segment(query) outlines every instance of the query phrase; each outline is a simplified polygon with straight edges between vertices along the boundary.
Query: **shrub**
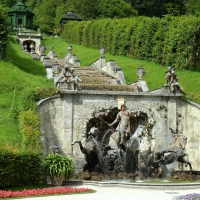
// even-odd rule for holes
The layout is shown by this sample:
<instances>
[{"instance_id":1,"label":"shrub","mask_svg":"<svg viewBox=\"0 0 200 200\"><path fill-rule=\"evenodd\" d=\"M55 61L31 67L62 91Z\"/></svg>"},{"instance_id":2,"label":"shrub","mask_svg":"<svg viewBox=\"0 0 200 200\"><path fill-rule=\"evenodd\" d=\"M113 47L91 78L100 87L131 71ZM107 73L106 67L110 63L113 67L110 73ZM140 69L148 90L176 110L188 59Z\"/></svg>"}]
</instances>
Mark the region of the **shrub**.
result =
<instances>
[{"instance_id":1,"label":"shrub","mask_svg":"<svg viewBox=\"0 0 200 200\"><path fill-rule=\"evenodd\" d=\"M194 69L192 68L200 69L200 21L198 17L190 16L185 16L175 17L167 15L161 19L155 17L151 18L142 16L124 19L105 19L89 21L75 22L70 22L65 25L65 30L63 33L63 37L66 42L80 44L80 40L73 40L73 38L81 38L81 44L87 47L94 48L99 48L100 45L105 47L108 52L114 55L120 55L132 57L135 59L149 60L166 66L172 65L177 68L182 69Z\"/></svg>"},{"instance_id":2,"label":"shrub","mask_svg":"<svg viewBox=\"0 0 200 200\"><path fill-rule=\"evenodd\" d=\"M19 186L32 185L37 184L43 181L43 175L42 177L43 171L42 160L40 156L38 154L30 153L14 153L2 151L0 151L0 188L4 188L8 187Z\"/></svg>"},{"instance_id":3,"label":"shrub","mask_svg":"<svg viewBox=\"0 0 200 200\"><path fill-rule=\"evenodd\" d=\"M41 150L40 132L39 127L39 119L36 102L40 100L51 96L55 94L57 90L56 88L51 87L47 88L43 88L37 87L36 89L28 88L27 89L23 91L23 102L20 114L19 115L19 128L23 138L22 139L22 147L23 149L27 149L31 151L39 153Z\"/></svg>"}]
</instances>

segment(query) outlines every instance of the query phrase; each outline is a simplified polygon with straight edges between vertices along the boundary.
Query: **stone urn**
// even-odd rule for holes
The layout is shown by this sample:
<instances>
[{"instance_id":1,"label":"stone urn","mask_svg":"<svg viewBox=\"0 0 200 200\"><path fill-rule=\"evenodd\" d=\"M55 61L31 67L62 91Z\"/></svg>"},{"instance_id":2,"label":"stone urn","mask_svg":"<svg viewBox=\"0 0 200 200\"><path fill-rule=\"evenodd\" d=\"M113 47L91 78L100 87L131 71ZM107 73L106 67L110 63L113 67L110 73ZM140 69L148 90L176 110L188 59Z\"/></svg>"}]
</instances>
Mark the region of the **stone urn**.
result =
<instances>
[{"instance_id":1,"label":"stone urn","mask_svg":"<svg viewBox=\"0 0 200 200\"><path fill-rule=\"evenodd\" d=\"M139 67L138 67L136 75L137 74L138 75L140 80L142 80L144 75L145 75L145 69L141 66Z\"/></svg>"}]
</instances>

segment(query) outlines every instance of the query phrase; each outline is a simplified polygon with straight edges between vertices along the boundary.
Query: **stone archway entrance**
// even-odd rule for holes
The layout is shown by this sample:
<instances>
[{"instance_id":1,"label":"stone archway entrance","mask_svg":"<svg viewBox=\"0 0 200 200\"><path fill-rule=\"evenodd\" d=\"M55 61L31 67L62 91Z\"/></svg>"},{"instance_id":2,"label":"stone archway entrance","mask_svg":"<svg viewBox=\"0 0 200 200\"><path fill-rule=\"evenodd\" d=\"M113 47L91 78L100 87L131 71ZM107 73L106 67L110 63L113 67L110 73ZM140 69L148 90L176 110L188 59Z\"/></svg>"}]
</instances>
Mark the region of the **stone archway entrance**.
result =
<instances>
[{"instance_id":1,"label":"stone archway entrance","mask_svg":"<svg viewBox=\"0 0 200 200\"><path fill-rule=\"evenodd\" d=\"M27 48L26 48L29 53L31 52L31 45L33 45L34 46L33 50L35 50L36 43L34 42L36 41L30 40L27 40L23 41L23 45L24 47L26 44Z\"/></svg>"}]
</instances>

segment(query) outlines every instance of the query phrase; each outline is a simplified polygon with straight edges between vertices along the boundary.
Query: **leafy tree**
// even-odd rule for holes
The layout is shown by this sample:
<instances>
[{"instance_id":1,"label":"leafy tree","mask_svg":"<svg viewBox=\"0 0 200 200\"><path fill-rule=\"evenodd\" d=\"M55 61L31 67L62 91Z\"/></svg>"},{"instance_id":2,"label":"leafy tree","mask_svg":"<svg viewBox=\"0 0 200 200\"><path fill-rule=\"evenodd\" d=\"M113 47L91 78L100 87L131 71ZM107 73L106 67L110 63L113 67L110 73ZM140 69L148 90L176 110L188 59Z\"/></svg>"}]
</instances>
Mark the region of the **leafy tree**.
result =
<instances>
[{"instance_id":1,"label":"leafy tree","mask_svg":"<svg viewBox=\"0 0 200 200\"><path fill-rule=\"evenodd\" d=\"M27 0L26 3L26 4L30 10L34 12L34 8L35 9L38 2L41 3L41 1L39 0Z\"/></svg>"},{"instance_id":2,"label":"leafy tree","mask_svg":"<svg viewBox=\"0 0 200 200\"><path fill-rule=\"evenodd\" d=\"M59 7L64 5L65 0L43 0L40 2L38 1L36 6L34 9L36 15L35 24L35 25L39 26L42 32L50 33L54 32L55 28L58 28L55 26L58 26L58 18L62 16L64 11L62 9L62 11L60 14L57 10Z\"/></svg>"},{"instance_id":3,"label":"leafy tree","mask_svg":"<svg viewBox=\"0 0 200 200\"><path fill-rule=\"evenodd\" d=\"M103 18L123 18L132 16L136 16L137 14L136 10L133 9L131 5L131 4L124 2L126 1L120 0L101 0L100 7L99 5L100 11L100 17Z\"/></svg>"},{"instance_id":4,"label":"leafy tree","mask_svg":"<svg viewBox=\"0 0 200 200\"><path fill-rule=\"evenodd\" d=\"M186 10L186 8L183 0L150 0L152 1L146 0L125 0L126 2L131 3L132 7L138 11L138 15L140 16L142 15L152 17L154 16L159 17L163 17L163 15L170 14L176 16L185 14Z\"/></svg>"},{"instance_id":5,"label":"leafy tree","mask_svg":"<svg viewBox=\"0 0 200 200\"><path fill-rule=\"evenodd\" d=\"M187 10L187 12L185 13L197 16L200 16L200 0L187 0L185 3Z\"/></svg>"},{"instance_id":6,"label":"leafy tree","mask_svg":"<svg viewBox=\"0 0 200 200\"><path fill-rule=\"evenodd\" d=\"M84 19L85 20L98 18L99 14L98 6L100 2L100 0L72 0L68 0L66 4L66 6L68 9L68 11L73 11L78 14L81 15L82 19Z\"/></svg>"},{"instance_id":7,"label":"leafy tree","mask_svg":"<svg viewBox=\"0 0 200 200\"><path fill-rule=\"evenodd\" d=\"M0 4L3 5L1 4L5 5L5 6L10 8L20 0L0 0ZM26 3L27 0L21 0L22 3Z\"/></svg>"}]
</instances>

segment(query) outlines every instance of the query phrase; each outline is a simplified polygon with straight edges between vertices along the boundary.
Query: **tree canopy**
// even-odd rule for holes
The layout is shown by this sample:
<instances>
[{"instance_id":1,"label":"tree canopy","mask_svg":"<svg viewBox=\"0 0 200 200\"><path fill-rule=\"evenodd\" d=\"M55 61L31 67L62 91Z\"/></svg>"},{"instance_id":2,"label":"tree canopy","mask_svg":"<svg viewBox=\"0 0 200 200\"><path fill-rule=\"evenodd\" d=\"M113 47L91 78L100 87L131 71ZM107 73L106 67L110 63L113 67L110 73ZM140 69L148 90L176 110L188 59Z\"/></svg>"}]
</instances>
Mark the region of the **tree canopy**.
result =
<instances>
[{"instance_id":1,"label":"tree canopy","mask_svg":"<svg viewBox=\"0 0 200 200\"><path fill-rule=\"evenodd\" d=\"M35 13L35 25L41 28L42 32L54 32L55 29L59 29L60 25L60 21L62 17L65 13L69 11L73 11L81 16L83 20L87 20L105 18L112 18L110 19L119 18L125 18L135 16L139 16L158 17L162 18L164 16L169 14L173 16L178 16L188 14L198 16L200 15L200 0L20 0L25 4L27 5L29 9ZM0 0L0 3L8 7L12 7L18 0Z\"/></svg>"}]
</instances>

